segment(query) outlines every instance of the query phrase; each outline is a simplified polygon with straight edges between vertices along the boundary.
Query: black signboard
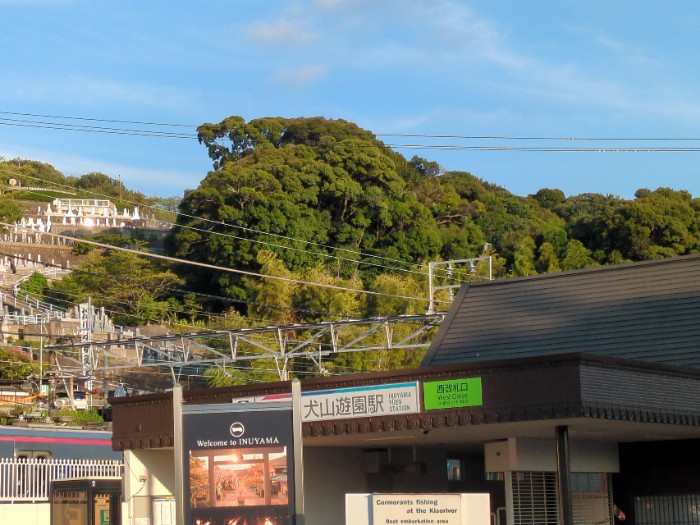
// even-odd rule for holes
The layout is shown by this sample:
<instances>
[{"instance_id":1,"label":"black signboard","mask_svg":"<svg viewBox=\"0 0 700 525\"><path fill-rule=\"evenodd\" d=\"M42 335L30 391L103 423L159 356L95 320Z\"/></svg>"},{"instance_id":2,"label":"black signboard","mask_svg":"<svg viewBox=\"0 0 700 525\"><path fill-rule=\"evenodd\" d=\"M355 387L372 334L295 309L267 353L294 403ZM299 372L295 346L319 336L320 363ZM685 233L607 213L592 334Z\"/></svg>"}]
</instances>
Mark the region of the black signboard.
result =
<instances>
[{"instance_id":1,"label":"black signboard","mask_svg":"<svg viewBox=\"0 0 700 525\"><path fill-rule=\"evenodd\" d=\"M273 409L266 407L262 410L246 405L204 405L187 407L183 413L184 476L185 525L293 525L294 501L293 420L291 408Z\"/></svg>"}]
</instances>

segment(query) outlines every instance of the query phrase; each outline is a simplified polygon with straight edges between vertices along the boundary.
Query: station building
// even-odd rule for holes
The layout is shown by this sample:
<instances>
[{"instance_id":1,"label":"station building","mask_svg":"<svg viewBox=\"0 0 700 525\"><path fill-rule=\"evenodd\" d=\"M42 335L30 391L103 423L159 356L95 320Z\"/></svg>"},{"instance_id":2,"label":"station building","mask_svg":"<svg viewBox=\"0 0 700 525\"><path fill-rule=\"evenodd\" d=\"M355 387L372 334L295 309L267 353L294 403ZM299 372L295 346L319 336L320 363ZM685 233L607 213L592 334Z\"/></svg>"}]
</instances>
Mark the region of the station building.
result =
<instances>
[{"instance_id":1,"label":"station building","mask_svg":"<svg viewBox=\"0 0 700 525\"><path fill-rule=\"evenodd\" d=\"M690 256L506 280L463 284L419 369L302 380L305 523L309 525L342 525L346 493L489 493L493 525L526 525L615 524L624 513L627 524L700 524L700 256ZM115 399L113 407L113 447L124 452L127 468L124 480L124 523L163 525L163 508L177 492L173 456L175 442L172 393ZM275 397L291 391L288 382L183 391L184 405L231 403L234 399Z\"/></svg>"}]
</instances>

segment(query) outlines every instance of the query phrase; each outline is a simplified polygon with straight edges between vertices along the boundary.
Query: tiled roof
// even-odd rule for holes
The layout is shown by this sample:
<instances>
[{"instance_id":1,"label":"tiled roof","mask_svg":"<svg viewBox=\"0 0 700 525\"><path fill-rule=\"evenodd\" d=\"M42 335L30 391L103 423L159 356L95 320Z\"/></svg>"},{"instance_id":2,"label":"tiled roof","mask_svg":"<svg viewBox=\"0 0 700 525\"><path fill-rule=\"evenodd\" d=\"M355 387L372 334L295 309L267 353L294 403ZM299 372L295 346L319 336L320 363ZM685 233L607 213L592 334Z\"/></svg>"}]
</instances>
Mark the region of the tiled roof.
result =
<instances>
[{"instance_id":1,"label":"tiled roof","mask_svg":"<svg viewBox=\"0 0 700 525\"><path fill-rule=\"evenodd\" d=\"M564 353L586 353L700 368L700 255L691 255L668 259L480 283L467 283L462 286L426 355L421 366L431 366Z\"/></svg>"}]
</instances>

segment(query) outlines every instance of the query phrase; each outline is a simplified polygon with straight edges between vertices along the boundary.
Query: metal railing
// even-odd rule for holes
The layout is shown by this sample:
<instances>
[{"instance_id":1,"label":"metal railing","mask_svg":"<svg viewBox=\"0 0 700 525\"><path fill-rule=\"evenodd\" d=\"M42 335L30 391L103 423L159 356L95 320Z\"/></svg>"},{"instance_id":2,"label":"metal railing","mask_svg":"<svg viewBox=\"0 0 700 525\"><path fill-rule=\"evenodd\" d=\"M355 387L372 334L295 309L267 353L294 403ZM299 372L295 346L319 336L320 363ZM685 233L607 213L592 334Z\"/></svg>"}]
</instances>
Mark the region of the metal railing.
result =
<instances>
[{"instance_id":1,"label":"metal railing","mask_svg":"<svg viewBox=\"0 0 700 525\"><path fill-rule=\"evenodd\" d=\"M0 458L0 503L17 502L37 502L48 501L50 481L71 478L122 477L124 472L124 463L120 460L84 459Z\"/></svg>"}]
</instances>

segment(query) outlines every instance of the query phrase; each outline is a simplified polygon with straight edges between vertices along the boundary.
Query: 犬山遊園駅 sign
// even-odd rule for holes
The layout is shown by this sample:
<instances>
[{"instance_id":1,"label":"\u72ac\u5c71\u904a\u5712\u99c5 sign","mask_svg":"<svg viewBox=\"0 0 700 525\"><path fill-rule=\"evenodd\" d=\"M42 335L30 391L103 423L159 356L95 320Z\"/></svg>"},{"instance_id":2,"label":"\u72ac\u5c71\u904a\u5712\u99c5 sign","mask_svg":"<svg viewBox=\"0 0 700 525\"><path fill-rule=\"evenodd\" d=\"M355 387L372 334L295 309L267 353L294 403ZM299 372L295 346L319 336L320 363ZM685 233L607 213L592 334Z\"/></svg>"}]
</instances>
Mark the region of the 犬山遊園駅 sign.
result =
<instances>
[{"instance_id":1,"label":"\u72ac\u5c71\u904a\u5712\u99c5 sign","mask_svg":"<svg viewBox=\"0 0 700 525\"><path fill-rule=\"evenodd\" d=\"M418 413L420 409L418 382L405 382L401 383L302 392L301 396L302 412L302 420L306 422L350 418L356 418ZM232 399L234 403L241 403L281 401L292 398L287 394Z\"/></svg>"}]
</instances>

